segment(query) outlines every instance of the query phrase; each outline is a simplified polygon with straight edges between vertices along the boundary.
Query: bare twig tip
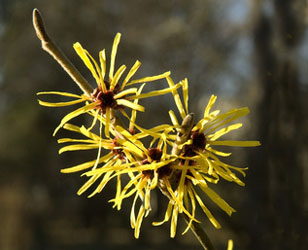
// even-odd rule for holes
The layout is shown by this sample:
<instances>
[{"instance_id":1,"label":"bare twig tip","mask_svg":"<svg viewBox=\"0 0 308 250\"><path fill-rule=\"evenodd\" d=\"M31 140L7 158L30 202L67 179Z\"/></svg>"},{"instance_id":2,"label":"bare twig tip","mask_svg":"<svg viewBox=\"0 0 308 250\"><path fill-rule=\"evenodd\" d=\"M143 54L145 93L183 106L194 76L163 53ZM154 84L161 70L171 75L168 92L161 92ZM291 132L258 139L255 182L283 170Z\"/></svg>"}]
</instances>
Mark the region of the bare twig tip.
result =
<instances>
[{"instance_id":1,"label":"bare twig tip","mask_svg":"<svg viewBox=\"0 0 308 250\"><path fill-rule=\"evenodd\" d=\"M36 33L38 37L41 41L48 42L50 39L45 29L45 28L44 24L43 19L38 9L36 8L34 8L33 11L33 25L35 29Z\"/></svg>"},{"instance_id":2,"label":"bare twig tip","mask_svg":"<svg viewBox=\"0 0 308 250\"><path fill-rule=\"evenodd\" d=\"M194 113L189 113L188 116L187 114L185 118L184 118L181 126L188 127L191 129L192 126L194 121Z\"/></svg>"}]
</instances>

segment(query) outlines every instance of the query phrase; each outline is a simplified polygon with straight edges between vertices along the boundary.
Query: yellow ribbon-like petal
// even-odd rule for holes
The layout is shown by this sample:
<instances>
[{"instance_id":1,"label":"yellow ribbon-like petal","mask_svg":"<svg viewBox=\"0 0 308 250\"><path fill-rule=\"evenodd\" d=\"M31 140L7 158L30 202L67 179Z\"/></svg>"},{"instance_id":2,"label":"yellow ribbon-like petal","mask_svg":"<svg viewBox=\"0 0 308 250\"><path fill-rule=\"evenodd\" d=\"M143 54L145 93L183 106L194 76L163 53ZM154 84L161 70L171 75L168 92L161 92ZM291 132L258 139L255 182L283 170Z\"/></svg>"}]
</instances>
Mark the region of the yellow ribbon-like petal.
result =
<instances>
[{"instance_id":1,"label":"yellow ribbon-like petal","mask_svg":"<svg viewBox=\"0 0 308 250\"><path fill-rule=\"evenodd\" d=\"M221 129L213 134L207 136L211 141L215 141L216 140L222 136L230 132L230 131L238 129L242 127L242 123L236 123L238 124L233 124Z\"/></svg>"},{"instance_id":2,"label":"yellow ribbon-like petal","mask_svg":"<svg viewBox=\"0 0 308 250\"><path fill-rule=\"evenodd\" d=\"M184 107L183 109L183 105L182 103L179 95L177 91L175 89L172 93L177 107L179 111L182 118L183 119L185 118L186 114ZM168 76L169 77L166 77L168 83L170 87L170 88L175 86L175 84L172 79L172 78Z\"/></svg>"},{"instance_id":3,"label":"yellow ribbon-like petal","mask_svg":"<svg viewBox=\"0 0 308 250\"><path fill-rule=\"evenodd\" d=\"M47 91L43 92L38 92L37 95L57 95L71 97L75 98L82 99L86 100L87 99L82 96L84 95L79 95L66 92L52 91Z\"/></svg>"},{"instance_id":4,"label":"yellow ribbon-like petal","mask_svg":"<svg viewBox=\"0 0 308 250\"><path fill-rule=\"evenodd\" d=\"M206 107L204 113L204 117L205 119L208 115L210 110L216 101L217 97L218 96L212 95L207 106Z\"/></svg>"},{"instance_id":5,"label":"yellow ribbon-like petal","mask_svg":"<svg viewBox=\"0 0 308 250\"><path fill-rule=\"evenodd\" d=\"M233 240L231 239L229 239L228 242L227 250L233 250Z\"/></svg>"},{"instance_id":6,"label":"yellow ribbon-like petal","mask_svg":"<svg viewBox=\"0 0 308 250\"><path fill-rule=\"evenodd\" d=\"M169 201L167 209L165 213L165 216L163 221L159 222L153 222L152 225L155 226L159 226L168 221L169 221L172 211L173 206L173 202L171 201Z\"/></svg>"},{"instance_id":7,"label":"yellow ribbon-like petal","mask_svg":"<svg viewBox=\"0 0 308 250\"><path fill-rule=\"evenodd\" d=\"M135 109L133 109L131 113L131 116L129 126L129 131L133 131L134 130L137 113L137 110ZM144 83L138 90L137 93L137 95L141 94L142 91L145 85ZM134 104L138 104L139 99L135 99L134 102Z\"/></svg>"},{"instance_id":8,"label":"yellow ribbon-like petal","mask_svg":"<svg viewBox=\"0 0 308 250\"><path fill-rule=\"evenodd\" d=\"M88 52L84 49L83 48L79 42L75 42L77 43L74 43L73 47L78 55L82 60L86 66L90 71L95 79L98 85L99 85L100 81L100 77L99 77L88 56L87 57Z\"/></svg>"},{"instance_id":9,"label":"yellow ribbon-like petal","mask_svg":"<svg viewBox=\"0 0 308 250\"><path fill-rule=\"evenodd\" d=\"M166 72L162 74L154 76L146 77L139 79L138 79L131 81L125 85L129 85L128 86L133 84L140 83L149 82L159 80L165 78L171 74L171 72L169 71L167 72Z\"/></svg>"},{"instance_id":10,"label":"yellow ribbon-like petal","mask_svg":"<svg viewBox=\"0 0 308 250\"><path fill-rule=\"evenodd\" d=\"M221 226L217 220L216 220L212 214L204 204L202 201L202 200L198 194L196 192L192 186L192 189L194 193L194 195L198 202L200 206L206 215L209 219L210 221L214 226L214 227L218 229L222 227Z\"/></svg>"},{"instance_id":11,"label":"yellow ribbon-like petal","mask_svg":"<svg viewBox=\"0 0 308 250\"><path fill-rule=\"evenodd\" d=\"M259 146L261 145L259 141L240 141L226 140L224 141L207 141L208 144L213 145L231 146L248 147L252 147Z\"/></svg>"},{"instance_id":12,"label":"yellow ribbon-like petal","mask_svg":"<svg viewBox=\"0 0 308 250\"><path fill-rule=\"evenodd\" d=\"M130 108L133 109L143 112L145 111L145 108L142 106L138 104L134 103L133 103L125 99L118 99L116 100L118 105L122 105Z\"/></svg>"},{"instance_id":13,"label":"yellow ribbon-like petal","mask_svg":"<svg viewBox=\"0 0 308 250\"><path fill-rule=\"evenodd\" d=\"M188 97L189 99L188 92L188 81L186 77L182 82L182 86L183 94L184 103L186 111L186 114L190 113L188 111Z\"/></svg>"},{"instance_id":14,"label":"yellow ribbon-like petal","mask_svg":"<svg viewBox=\"0 0 308 250\"><path fill-rule=\"evenodd\" d=\"M210 122L206 122L202 124L202 128L200 131L202 132L208 129L210 129L211 130L207 131L207 134L209 134L213 131L214 131L218 128L224 126L224 125L233 121L239 118L248 114L249 113L249 109L246 107L243 108L230 110L230 111L224 114L219 115L214 119Z\"/></svg>"},{"instance_id":15,"label":"yellow ribbon-like petal","mask_svg":"<svg viewBox=\"0 0 308 250\"><path fill-rule=\"evenodd\" d=\"M122 91L115 95L114 94L114 99L118 99L123 97L124 96L131 94L135 94L139 91L138 90L137 88L130 88L126 90L124 90Z\"/></svg>"},{"instance_id":16,"label":"yellow ribbon-like petal","mask_svg":"<svg viewBox=\"0 0 308 250\"><path fill-rule=\"evenodd\" d=\"M50 107L61 107L68 106L80 103L86 101L82 99L78 99L80 100L76 100L67 102L62 102L52 103L39 100L38 101L40 105Z\"/></svg>"},{"instance_id":17,"label":"yellow ribbon-like petal","mask_svg":"<svg viewBox=\"0 0 308 250\"><path fill-rule=\"evenodd\" d=\"M94 101L93 103L86 105L70 113L64 117L61 121L59 125L55 130L53 134L54 137L55 135L60 128L64 126L63 125L72 119L78 116L87 112L92 109L94 109L97 105L96 101L95 103Z\"/></svg>"},{"instance_id":18,"label":"yellow ribbon-like petal","mask_svg":"<svg viewBox=\"0 0 308 250\"><path fill-rule=\"evenodd\" d=\"M95 141L88 139L80 139L64 138L60 138L62 139L58 139L57 142L60 143L75 142L89 143L93 143Z\"/></svg>"},{"instance_id":19,"label":"yellow ribbon-like petal","mask_svg":"<svg viewBox=\"0 0 308 250\"><path fill-rule=\"evenodd\" d=\"M106 121L105 128L105 136L108 138L110 138L110 134L109 132L111 125L110 121L111 119L111 110L108 106L106 109L105 117Z\"/></svg>"},{"instance_id":20,"label":"yellow ribbon-like petal","mask_svg":"<svg viewBox=\"0 0 308 250\"><path fill-rule=\"evenodd\" d=\"M106 86L104 81L106 73L106 56L105 49L99 52L99 56L101 68L101 73L103 81L102 80L101 85L103 92L106 92L107 90Z\"/></svg>"},{"instance_id":21,"label":"yellow ribbon-like petal","mask_svg":"<svg viewBox=\"0 0 308 250\"><path fill-rule=\"evenodd\" d=\"M138 214L136 223L135 228L135 235L134 235L136 239L138 239L140 234L140 229L142 221L144 217L145 211L145 209L143 205L142 204L139 210L139 213Z\"/></svg>"},{"instance_id":22,"label":"yellow ribbon-like petal","mask_svg":"<svg viewBox=\"0 0 308 250\"><path fill-rule=\"evenodd\" d=\"M97 74L98 72L99 77L99 81L97 82L97 86L100 87L101 85L102 82L103 84L104 80L104 79L101 73L101 70L98 65L94 58L93 58L87 50L84 50L87 55L91 60L95 67Z\"/></svg>"},{"instance_id":23,"label":"yellow ribbon-like petal","mask_svg":"<svg viewBox=\"0 0 308 250\"><path fill-rule=\"evenodd\" d=\"M95 194L100 193L108 182L116 176L111 174L113 174L113 171L109 171L111 172L107 172L104 176L100 183L93 192L89 195L88 194L88 198L90 198L94 196Z\"/></svg>"},{"instance_id":24,"label":"yellow ribbon-like petal","mask_svg":"<svg viewBox=\"0 0 308 250\"><path fill-rule=\"evenodd\" d=\"M170 109L169 114L170 118L173 125L175 126L179 126L179 123L173 111L171 110Z\"/></svg>"},{"instance_id":25,"label":"yellow ribbon-like petal","mask_svg":"<svg viewBox=\"0 0 308 250\"><path fill-rule=\"evenodd\" d=\"M120 43L121 34L119 33L117 33L114 39L113 46L112 45L111 59L109 75L109 81L111 82L114 76L113 77L115 65L115 60L117 52L119 41Z\"/></svg>"},{"instance_id":26,"label":"yellow ribbon-like petal","mask_svg":"<svg viewBox=\"0 0 308 250\"><path fill-rule=\"evenodd\" d=\"M78 196L79 195L83 194L93 183L97 181L97 179L101 177L102 173L99 173L99 174L92 176L77 192Z\"/></svg>"},{"instance_id":27,"label":"yellow ribbon-like petal","mask_svg":"<svg viewBox=\"0 0 308 250\"><path fill-rule=\"evenodd\" d=\"M141 62L137 60L128 73L121 86L121 92L124 89L127 83L136 72L139 68L141 66Z\"/></svg>"},{"instance_id":28,"label":"yellow ribbon-like petal","mask_svg":"<svg viewBox=\"0 0 308 250\"><path fill-rule=\"evenodd\" d=\"M83 126L80 127L67 123L63 126L64 129L75 132L79 133L93 140L94 141L99 141L100 139L101 138L97 135L91 132Z\"/></svg>"},{"instance_id":29,"label":"yellow ribbon-like petal","mask_svg":"<svg viewBox=\"0 0 308 250\"><path fill-rule=\"evenodd\" d=\"M90 168L95 164L96 160L95 160L84 163L80 164L79 164L75 166L63 169L61 169L61 173L71 173L76 172ZM110 153L104 156L99 159L99 163L101 163L107 161L112 157L112 153Z\"/></svg>"},{"instance_id":30,"label":"yellow ribbon-like petal","mask_svg":"<svg viewBox=\"0 0 308 250\"><path fill-rule=\"evenodd\" d=\"M110 86L110 90L114 90L114 89L118 82L120 78L123 74L126 68L125 64L124 66L123 64L117 71L112 80Z\"/></svg>"},{"instance_id":31,"label":"yellow ribbon-like petal","mask_svg":"<svg viewBox=\"0 0 308 250\"><path fill-rule=\"evenodd\" d=\"M219 156L226 157L230 156L232 153L228 153L216 150L210 147L207 147L206 150L211 152Z\"/></svg>"},{"instance_id":32,"label":"yellow ribbon-like petal","mask_svg":"<svg viewBox=\"0 0 308 250\"><path fill-rule=\"evenodd\" d=\"M171 238L174 238L175 237L177 224L178 218L179 209L178 206L174 206L171 220L170 235Z\"/></svg>"},{"instance_id":33,"label":"yellow ribbon-like petal","mask_svg":"<svg viewBox=\"0 0 308 250\"><path fill-rule=\"evenodd\" d=\"M99 147L99 145L97 144L74 144L76 145L71 145L63 147L59 150L59 154L62 154L64 152L71 151L88 150L95 149Z\"/></svg>"},{"instance_id":34,"label":"yellow ribbon-like petal","mask_svg":"<svg viewBox=\"0 0 308 250\"><path fill-rule=\"evenodd\" d=\"M195 213L196 205L195 199L190 186L186 189L188 189L188 193L191 201L192 207L192 217L195 217ZM193 220L190 219L190 220L186 228L183 232L182 235L184 235L190 228L192 224Z\"/></svg>"},{"instance_id":35,"label":"yellow ribbon-like petal","mask_svg":"<svg viewBox=\"0 0 308 250\"><path fill-rule=\"evenodd\" d=\"M193 217L192 216L185 208L180 201L179 201L171 187L171 186L167 178L164 178L164 184L165 184L168 191L170 195L179 208L181 208L184 213L191 219L197 222L200 222L197 220Z\"/></svg>"},{"instance_id":36,"label":"yellow ribbon-like petal","mask_svg":"<svg viewBox=\"0 0 308 250\"><path fill-rule=\"evenodd\" d=\"M172 87L167 88L160 90L152 91L147 93L131 96L127 97L128 100L132 100L137 98L140 99L145 98L152 97L160 95L162 95L172 92L178 88L182 86L179 84L176 85Z\"/></svg>"},{"instance_id":37,"label":"yellow ribbon-like petal","mask_svg":"<svg viewBox=\"0 0 308 250\"><path fill-rule=\"evenodd\" d=\"M206 188L204 185L200 185L200 187L203 191L203 192L207 194L210 199L215 203L224 211L225 211L230 217L232 213L236 211L225 201L216 193L213 190L206 186Z\"/></svg>"}]
</instances>

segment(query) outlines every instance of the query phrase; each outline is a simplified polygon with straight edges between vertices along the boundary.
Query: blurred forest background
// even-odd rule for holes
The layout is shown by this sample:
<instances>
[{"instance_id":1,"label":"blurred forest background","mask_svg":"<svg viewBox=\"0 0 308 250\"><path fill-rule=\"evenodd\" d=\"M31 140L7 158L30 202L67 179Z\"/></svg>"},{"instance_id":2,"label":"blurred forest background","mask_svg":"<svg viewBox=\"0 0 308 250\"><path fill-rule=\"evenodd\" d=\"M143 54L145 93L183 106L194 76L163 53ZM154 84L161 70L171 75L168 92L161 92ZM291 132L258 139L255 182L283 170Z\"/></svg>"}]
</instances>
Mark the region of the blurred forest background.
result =
<instances>
[{"instance_id":1,"label":"blurred forest background","mask_svg":"<svg viewBox=\"0 0 308 250\"><path fill-rule=\"evenodd\" d=\"M152 197L153 211L143 222L140 240L135 240L129 222L131 200L126 200L121 211L116 211L108 201L115 192L114 185L108 185L101 195L88 199L86 195L79 197L76 192L85 179L76 174L70 175L61 174L59 170L89 159L87 153L57 155L59 146L51 134L63 116L73 108L49 109L38 105L36 95L37 91L56 90L79 93L79 89L62 69L41 47L32 26L32 11L36 6L41 11L50 34L62 49L89 81L93 79L71 47L77 40L97 58L99 50L106 48L109 53L116 32L123 33L116 65L125 64L130 67L137 58L143 63L137 77L158 74L171 69L175 82L188 77L190 85L190 108L199 118L211 94L218 94L218 101L215 107L224 111L236 107L248 106L252 113L243 120L245 128L232 134L233 138L245 140L261 140L262 146L257 148L233 149L234 154L229 162L241 166L249 166L248 175L245 179L246 187L242 188L233 183L222 182L213 188L238 211L230 218L213 206L209 206L224 228L215 230L203 215L198 215L217 249L225 249L229 238L234 239L235 249L264 250L307 249L308 177L307 113L308 99L308 3L304 0L221 0L217 1L205 0L86 0L0 0L0 167L0 250L28 250L57 249L61 250L98 249L202 249L191 232L182 236L181 231L186 227L181 219L176 239L169 239L169 223L159 227L152 227L150 222L160 220L163 216L167 200L158 193ZM172 106L169 96L142 101L150 112L139 115L138 122L146 127L169 121L167 112Z\"/></svg>"}]
</instances>

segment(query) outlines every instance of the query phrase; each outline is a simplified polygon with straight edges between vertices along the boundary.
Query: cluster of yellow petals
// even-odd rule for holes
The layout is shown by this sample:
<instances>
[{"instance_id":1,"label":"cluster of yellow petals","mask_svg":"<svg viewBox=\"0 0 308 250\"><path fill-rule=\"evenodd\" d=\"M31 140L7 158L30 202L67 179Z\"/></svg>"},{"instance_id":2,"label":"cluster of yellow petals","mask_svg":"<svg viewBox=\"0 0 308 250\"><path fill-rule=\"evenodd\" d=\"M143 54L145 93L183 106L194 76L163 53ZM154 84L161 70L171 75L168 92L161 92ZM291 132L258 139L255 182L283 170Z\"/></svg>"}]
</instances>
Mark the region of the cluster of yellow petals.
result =
<instances>
[{"instance_id":1,"label":"cluster of yellow petals","mask_svg":"<svg viewBox=\"0 0 308 250\"><path fill-rule=\"evenodd\" d=\"M173 110L169 111L172 124L163 124L150 129L145 129L136 124L137 111L144 112L145 108L138 103L139 99L171 93L172 94L182 120L189 114L188 99L188 80L184 79L175 85L168 72L135 80L131 80L141 64L137 59L120 85L120 80L127 68L124 64L115 71L115 60L121 35L118 33L115 37L111 53L109 72L106 80L106 55L105 50L99 51L99 65L95 60L79 43L74 43L74 49L91 73L97 84L96 92L102 95L110 93L114 106L105 105L102 110L102 102L97 95L88 96L56 91L44 92L39 92L38 95L57 95L74 99L69 101L53 103L39 100L40 105L51 107L63 107L83 103L84 105L66 115L55 130L54 135L61 128L83 135L83 139L65 138L59 139L57 143L66 144L59 150L60 154L67 151L98 150L97 158L62 170L62 174L83 171L82 175L89 178L77 193L80 195L94 187L88 196L90 197L101 192L111 179L116 179L116 195L111 201L117 209L121 209L123 200L134 195L130 218L131 226L135 231L135 238L139 237L142 220L151 212L151 191L158 188L170 199L162 222L153 222L154 227L171 220L170 236L174 237L176 233L178 215L184 213L190 220L183 234L189 229L194 221L199 222L195 217L198 204L215 228L221 228L220 224L214 217L197 191L197 187L221 209L229 215L236 211L210 187L208 183L217 184L221 178L244 186L242 180L237 176L236 172L244 176L246 168L236 167L223 162L220 157L230 157L231 153L218 150L215 146L229 146L252 147L260 145L259 141L247 141L219 140L222 136L241 127L243 123L232 123L250 112L248 108L233 109L225 113L221 114L219 110L212 110L217 97L212 95L204 111L203 118L192 127L191 136L186 142L179 146L181 154L177 155L169 153L171 147L175 147L176 133L181 124ZM147 93L142 93L145 83L161 79L165 79L169 87ZM83 114L89 115L93 119L90 127L78 126L68 123L74 118ZM116 117L116 106L122 115L129 120L129 128L125 129L122 125L112 122ZM192 133L198 133L204 137L204 148L195 149ZM161 153L159 159L152 158L149 150L153 148ZM151 142L148 146L144 146L143 139L147 137L151 137ZM193 153L185 156L185 148L190 147ZM123 175L130 177L128 182L123 185ZM144 83L138 88L127 87L138 83ZM99 134L92 132L99 122ZM127 114L124 108L132 109L131 116ZM182 99L177 91L182 88ZM233 244L230 240L228 249L232 249ZM139 209L137 215L135 211L138 203Z\"/></svg>"},{"instance_id":2,"label":"cluster of yellow petals","mask_svg":"<svg viewBox=\"0 0 308 250\"><path fill-rule=\"evenodd\" d=\"M230 146L251 147L260 146L260 141L254 141L218 140L224 135L241 127L242 123L229 124L235 120L248 114L249 110L247 107L238 109L233 109L221 115L219 110L211 111L217 97L212 95L204 111L203 118L193 126L192 131L200 134L204 134L206 144L204 149L196 150L193 156L180 155L177 157L186 163L179 165L173 165L173 168L181 172L177 188L169 191L172 195L173 199L170 203L166 211L164 220L160 223L154 223L154 225L159 225L169 220L172 213L170 236L174 237L176 232L177 214L183 212L183 207L188 211L192 217L189 224L184 233L187 231L195 217L196 202L199 205L215 228L220 229L221 225L214 217L202 200L201 196L196 191L196 186L215 203L221 209L229 215L236 211L216 193L209 187L208 183L218 184L220 177L228 181L244 186L244 184L236 175L234 171L238 172L244 176L246 168L242 168L230 165L221 161L218 157L226 157L232 154L228 152L222 152L211 146ZM189 114L188 109L188 81L186 79L181 82L182 86L184 105L176 89L172 94L182 120ZM181 126L176 117L175 113L172 110L168 113L175 128ZM172 79L168 75L167 80L170 86L175 85ZM192 145L192 140L190 139L185 144L181 145L182 147Z\"/></svg>"},{"instance_id":3,"label":"cluster of yellow petals","mask_svg":"<svg viewBox=\"0 0 308 250\"><path fill-rule=\"evenodd\" d=\"M114 101L115 101L117 106L131 108L134 112L139 111L143 112L145 111L144 107L138 104L139 99L146 98L169 93L182 86L178 84L175 86L159 90L152 91L148 93L141 93L146 83L164 79L170 75L170 71L164 73L159 75L146 77L138 79L131 80L141 65L141 63L137 60L134 65L133 65L120 85L119 81L126 69L126 65L122 65L115 73L115 62L118 46L120 40L121 34L117 32L112 48L108 79L106 79L106 56L105 49L99 52L99 56L100 66L85 48L83 48L79 42L75 43L73 47L78 55L82 60L87 68L89 69L97 84L97 89L103 93L112 92ZM61 121L59 125L55 130L53 135L68 122L72 119L83 114L85 114L93 110L96 110L96 116L99 116L99 109L100 101L93 96L79 95L65 92L53 91L48 92L39 92L38 95L56 95L73 98L72 101L53 103L39 100L40 105L51 107L60 107L74 105L80 103L85 103L85 105L66 115ZM113 112L112 108L107 106L104 117L105 135L109 137L110 126ZM140 83L144 83L141 87L137 88L126 87ZM124 112L123 108L119 111ZM97 117L95 119L96 122Z\"/></svg>"}]
</instances>

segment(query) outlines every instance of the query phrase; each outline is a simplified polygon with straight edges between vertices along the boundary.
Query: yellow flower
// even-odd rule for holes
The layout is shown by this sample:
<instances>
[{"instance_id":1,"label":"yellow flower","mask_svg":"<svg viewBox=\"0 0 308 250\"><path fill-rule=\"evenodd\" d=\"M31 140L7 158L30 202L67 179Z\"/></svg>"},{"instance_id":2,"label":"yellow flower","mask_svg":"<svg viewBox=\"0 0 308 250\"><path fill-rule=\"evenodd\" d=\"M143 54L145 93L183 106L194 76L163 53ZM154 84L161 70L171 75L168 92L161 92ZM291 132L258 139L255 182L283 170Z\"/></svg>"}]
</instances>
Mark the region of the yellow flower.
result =
<instances>
[{"instance_id":1,"label":"yellow flower","mask_svg":"<svg viewBox=\"0 0 308 250\"><path fill-rule=\"evenodd\" d=\"M201 198L195 190L194 186L199 186L202 191L218 206L229 215L236 211L230 206L216 193L208 186L208 183L218 183L220 177L243 186L245 184L235 175L234 170L245 176L245 169L229 165L221 161L218 157L226 157L232 154L219 151L213 148L214 145L252 147L261 145L258 141L221 141L217 139L231 131L239 128L243 125L240 123L229 125L229 123L249 113L249 108L233 109L226 113L220 114L220 110L210 111L216 100L216 96L212 96L208 104L205 109L203 118L197 124L192 127L191 132L187 141L181 145L175 145L178 149L178 158L181 161L177 164L172 164L173 175L164 178L164 183L171 197L168 207L166 211L164 221L157 223L153 223L153 225L160 225L169 220L172 213L170 237L175 237L178 213L183 213L183 207L188 210L191 215L190 222L184 233L188 230L195 216L196 203L198 203L215 228L220 228L220 225L205 205ZM184 106L176 89L172 92L180 114L183 120L188 114L188 82L186 78L181 83L183 90ZM169 111L172 122L175 127L180 127L179 123L173 111ZM171 88L175 85L171 78L167 76L167 80ZM175 189L171 186L170 182L176 183Z\"/></svg>"},{"instance_id":2,"label":"yellow flower","mask_svg":"<svg viewBox=\"0 0 308 250\"><path fill-rule=\"evenodd\" d=\"M135 195L131 211L131 225L135 232L135 237L139 238L141 224L144 217L148 215L151 210L150 199L151 190L157 187L160 178L166 174L159 170L173 162L175 158L167 154L167 146L172 144L171 139L174 140L174 136L168 134L174 129L169 125L160 125L151 129L144 129L135 124L139 132L132 134L119 125L110 131L115 137L113 140L109 139L104 139L85 128L76 126L66 123L64 126L65 129L79 133L86 137L86 139L81 139L63 138L58 140L59 143L71 143L71 145L65 146L60 149L59 153L70 151L96 149L100 150L96 160L89 161L60 171L63 173L70 173L80 171L89 170L81 175L88 176L89 180L79 189L78 194L82 194L98 180L98 184L93 192L88 196L91 197L100 192L111 179L117 178L116 193L115 198L110 201L114 203L114 207L121 210L122 201L130 196ZM122 190L121 176L127 174L131 179ZM139 140L148 136L153 138L148 148ZM138 215L135 215L135 209L138 198L141 202ZM101 156L100 149L110 150L108 154ZM163 172L166 172L166 168L164 168Z\"/></svg>"},{"instance_id":3,"label":"yellow flower","mask_svg":"<svg viewBox=\"0 0 308 250\"><path fill-rule=\"evenodd\" d=\"M105 134L108 138L111 121L114 117L114 112L118 109L123 111L124 107L127 107L137 111L144 111L144 107L132 101L139 99L165 94L171 92L180 87L180 84L175 86L142 94L141 91L144 85L138 90L137 88L125 88L138 83L143 83L150 82L165 78L170 75L170 71L160 75L145 77L140 79L130 80L142 64L137 60L128 73L120 85L120 80L127 66L123 65L115 72L115 61L118 45L120 41L121 34L117 32L112 48L109 72L109 76L106 80L106 58L105 49L99 52L100 67L89 52L82 47L80 43L75 43L73 47L86 66L92 74L96 82L97 86L91 95L92 96L83 95L79 95L63 92L54 91L48 92L39 92L38 95L57 95L74 98L74 100L66 102L51 103L39 100L39 103L44 106L53 107L60 107L72 105L84 102L85 105L66 115L61 121L58 127L55 129L54 134L70 120L82 114L87 113L92 110L96 110L96 116L98 116L99 112L104 115ZM95 118L93 122L94 127L97 118Z\"/></svg>"},{"instance_id":4,"label":"yellow flower","mask_svg":"<svg viewBox=\"0 0 308 250\"><path fill-rule=\"evenodd\" d=\"M115 171L117 176L118 175L128 174L131 180L127 183L121 192L117 192L115 198L111 200L116 208L120 210L123 199L125 199L135 194L132 206L130 220L131 218L131 226L135 231L135 237L138 238L140 233L140 229L143 218L147 216L151 210L150 199L150 192L157 187L160 176L160 169L174 161L174 158L167 154L167 145L171 143L169 138L174 138L173 136L169 137L168 134L173 128L168 125L161 125L148 130L142 128L136 125L140 132L133 135L120 126L116 126L116 131L121 134L122 138L117 138L116 140L122 147L124 153L129 164L121 164L107 167L103 166L89 171L84 174L90 177L96 176L104 173L108 173L111 171ZM140 140L141 139L150 135L154 138L147 149ZM141 200L138 215L135 214L135 209L138 198Z\"/></svg>"},{"instance_id":5,"label":"yellow flower","mask_svg":"<svg viewBox=\"0 0 308 250\"><path fill-rule=\"evenodd\" d=\"M205 110L203 118L192 128L187 141L181 145L177 145L179 153L174 155L167 152L168 145L175 147L176 135L169 134L176 128L181 128L173 111L169 112L173 125L162 125L149 129L145 129L135 124L136 114L136 109L134 109L130 118L122 109L122 113L130 122L128 131L118 124L110 128L110 132L115 139L102 139L102 135L96 135L88 129L65 123L63 128L83 134L87 139L74 139L68 138L60 139L58 143L73 143L60 149L60 153L67 151L79 150L98 149L98 155L96 160L89 161L61 171L65 173L87 170L83 175L88 176L89 180L79 189L78 194L81 194L97 181L100 180L96 188L89 197L101 192L105 185L113 178L117 178L116 193L115 198L110 201L119 210L124 199L134 195L130 218L132 227L135 231L135 237L139 238L141 223L151 210L150 199L151 191L157 187L170 199L163 222L154 222L153 225L157 226L171 219L170 236L175 237L178 218L179 213L184 213L190 221L183 234L190 228L193 221L199 222L195 217L197 204L198 204L214 226L218 228L222 227L206 206L194 187L199 186L202 191L227 214L230 215L236 211L208 186L208 183L218 183L220 177L229 181L233 181L241 185L245 185L232 171L237 171L245 176L244 169L224 163L219 159L220 156L225 157L231 154L212 149L212 145L237 146L257 146L260 142L252 141L222 141L216 140L225 134L243 125L239 123L227 125L238 118L245 115L249 112L248 108L234 109L224 114L219 114L219 110L211 111L217 97L212 96ZM171 78L166 77L182 118L186 117L188 113L188 85L187 78L176 85ZM93 116L95 121L99 120L101 124L106 124L106 117L99 116L93 108L86 112ZM145 147L141 140L149 135L153 138L149 147ZM183 86L184 106L175 86ZM121 175L129 175L130 181L122 188ZM138 200L140 200L139 210L136 217L135 211ZM101 156L101 150L110 150L106 155ZM136 96L140 95L143 86L136 92ZM133 104L138 105L137 97Z\"/></svg>"},{"instance_id":6,"label":"yellow flower","mask_svg":"<svg viewBox=\"0 0 308 250\"><path fill-rule=\"evenodd\" d=\"M245 176L244 168L235 167L222 162L218 157L227 157L231 155L231 153L221 152L211 147L214 146L230 146L251 147L260 146L260 141L247 141L225 140L217 140L222 136L232 131L241 128L243 123L228 124L248 114L250 110L246 107L237 109L233 109L220 115L220 110L211 111L211 109L215 103L217 96L212 95L207 106L206 106L203 117L197 124L192 127L190 139L186 144L181 146L182 152L182 156L194 156L194 160L198 162L199 165L207 166L207 174L216 178L219 179L219 176L229 181L233 181L242 186L245 184L231 171L234 170L239 172ZM176 89L173 92L174 99L183 120L188 113L188 81L186 79L182 81L185 110ZM179 127L179 123L173 111L169 111L170 118L174 126ZM170 86L175 86L171 78L167 76L167 80Z\"/></svg>"},{"instance_id":7,"label":"yellow flower","mask_svg":"<svg viewBox=\"0 0 308 250\"><path fill-rule=\"evenodd\" d=\"M213 95L205 109L203 118L193 126L193 114L189 114L188 107L188 83L187 79L175 84L170 77L170 72L134 80L130 80L142 64L137 60L131 68L124 79L120 81L126 69L124 64L115 71L115 60L121 35L117 33L112 47L108 77L106 70L106 56L105 49L99 52L99 65L95 60L78 42L73 45L76 52L90 71L98 86L94 90L82 76L57 48L46 33L42 18L36 8L33 12L33 21L36 32L42 43L42 47L56 59L82 90L84 94L80 95L64 92L53 91L47 92L39 92L38 95L55 95L72 98L73 100L53 103L39 100L40 105L51 107L61 107L84 103L83 105L65 116L55 130L53 136L61 128L83 135L83 139L65 138L58 139L58 143L67 144L59 150L59 154L69 151L98 150L97 158L62 170L62 173L85 171L82 176L90 177L77 192L79 196L96 183L98 184L88 197L100 193L109 181L116 178L116 193L114 198L109 201L120 211L124 199L134 195L130 218L131 226L135 232L135 237L139 238L142 221L151 212L151 191L157 187L170 200L163 221L152 223L155 227L171 219L170 236L175 237L179 213L183 214L188 225L183 234L191 228L194 232L203 246L209 243L202 235L197 232L195 222L200 223L196 218L196 208L198 204L214 226L220 228L220 224L211 213L196 190L196 185L218 206L229 215L236 211L209 187L208 183L217 184L221 178L244 186L243 182L236 176L235 172L240 172L244 177L246 169L232 166L221 161L219 157L226 157L232 154L217 150L214 146L236 146L249 147L261 145L258 141L247 141L217 140L222 136L241 127L242 123L228 124L249 113L248 108L234 109L221 115L219 110L211 111L217 97ZM144 107L139 104L139 99L172 93L183 122L180 125L173 111L168 111L173 125L160 125L150 129L145 129L135 124L137 111L145 112ZM166 78L169 87L143 94L142 91L146 83ZM88 114L93 118L91 126L87 128L73 125L67 122L82 114ZM127 131L117 116L117 110L130 121ZM122 175L127 175L131 179L122 187ZM153 138L148 146L144 146L142 140L146 137ZM99 135L91 132L99 121ZM182 87L183 104L178 93L178 87ZM233 241L229 239L228 250L233 250ZM139 88L126 86L143 83ZM131 116L126 113L125 108L131 108ZM140 206L136 217L136 206ZM103 125L105 137L102 136ZM171 133L177 130L177 134Z\"/></svg>"},{"instance_id":8,"label":"yellow flower","mask_svg":"<svg viewBox=\"0 0 308 250\"><path fill-rule=\"evenodd\" d=\"M94 149L98 149L98 154L96 159L89 161L67 168L61 170L62 173L70 173L82 171L90 169L93 171L99 167L110 168L116 168L120 166L129 166L130 164L127 160L126 156L129 152L129 148L119 145L116 139L103 139L99 136L91 132L83 126L80 127L67 123L64 125L64 129L82 134L87 139L81 139L63 138L58 140L58 143L71 143L70 145L64 146L59 150L60 155L62 152L72 151L89 150ZM98 173L94 175L78 190L77 194L80 195L84 192L99 179L101 179L101 181L93 193L88 196L90 197L97 193L102 191L106 184L113 178L117 176L117 172L111 169L110 171L102 173ZM101 156L101 149L109 151L106 155ZM113 130L111 133L115 133Z\"/></svg>"}]
</instances>

